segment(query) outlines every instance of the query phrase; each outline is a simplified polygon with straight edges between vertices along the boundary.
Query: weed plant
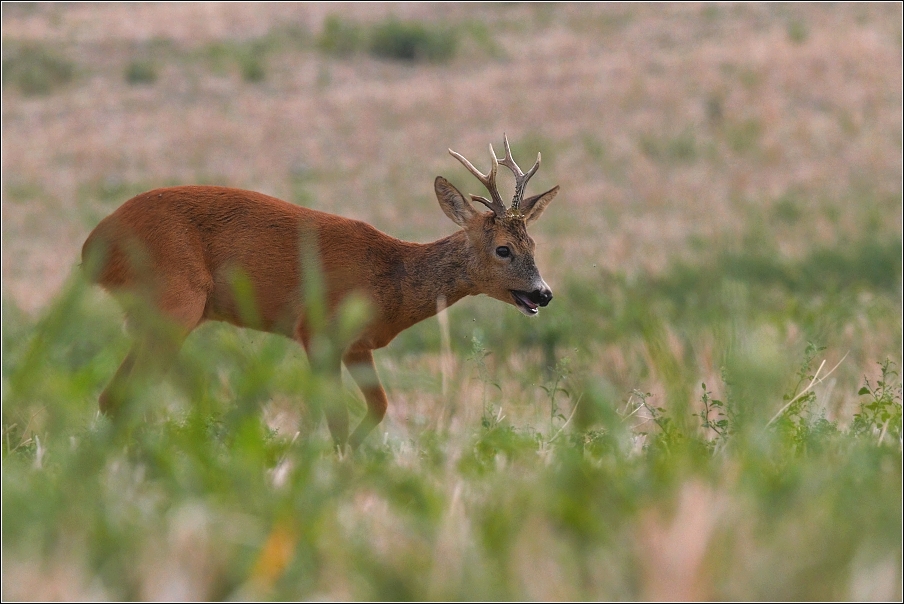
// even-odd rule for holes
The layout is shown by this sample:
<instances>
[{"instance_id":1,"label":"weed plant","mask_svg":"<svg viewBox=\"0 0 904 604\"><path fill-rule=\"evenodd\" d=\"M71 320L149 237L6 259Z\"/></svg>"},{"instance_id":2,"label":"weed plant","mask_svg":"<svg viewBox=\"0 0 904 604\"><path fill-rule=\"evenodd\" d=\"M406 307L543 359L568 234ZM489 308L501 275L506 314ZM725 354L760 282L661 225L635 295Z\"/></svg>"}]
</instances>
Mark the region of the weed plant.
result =
<instances>
[{"instance_id":1,"label":"weed plant","mask_svg":"<svg viewBox=\"0 0 904 604\"><path fill-rule=\"evenodd\" d=\"M369 49L372 54L377 57L411 62L420 61L436 63L448 61L455 55L457 39L453 31L437 27L429 27L420 23L412 23L393 20L389 20L374 28Z\"/></svg>"},{"instance_id":2,"label":"weed plant","mask_svg":"<svg viewBox=\"0 0 904 604\"><path fill-rule=\"evenodd\" d=\"M127 65L124 76L127 83L136 85L151 84L155 83L157 79L157 69L153 62L148 60L134 60Z\"/></svg>"},{"instance_id":3,"label":"weed plant","mask_svg":"<svg viewBox=\"0 0 904 604\"><path fill-rule=\"evenodd\" d=\"M2 69L2 79L4 87L13 85L26 95L47 95L71 82L76 74L76 67L74 63L55 50L45 46L32 44L27 44L11 50L8 56L3 58Z\"/></svg>"},{"instance_id":4,"label":"weed plant","mask_svg":"<svg viewBox=\"0 0 904 604\"><path fill-rule=\"evenodd\" d=\"M378 58L406 62L442 63L451 60L456 54L459 36L456 30L446 27L413 21L401 21L393 17L371 26L363 26L334 15L325 19L324 28L317 41L318 48L326 54L341 57L347 57L363 50Z\"/></svg>"},{"instance_id":5,"label":"weed plant","mask_svg":"<svg viewBox=\"0 0 904 604\"><path fill-rule=\"evenodd\" d=\"M324 28L317 40L318 48L326 54L341 57L347 57L359 51L364 46L364 34L361 27L357 24L343 19L335 15L331 15L324 21Z\"/></svg>"}]
</instances>

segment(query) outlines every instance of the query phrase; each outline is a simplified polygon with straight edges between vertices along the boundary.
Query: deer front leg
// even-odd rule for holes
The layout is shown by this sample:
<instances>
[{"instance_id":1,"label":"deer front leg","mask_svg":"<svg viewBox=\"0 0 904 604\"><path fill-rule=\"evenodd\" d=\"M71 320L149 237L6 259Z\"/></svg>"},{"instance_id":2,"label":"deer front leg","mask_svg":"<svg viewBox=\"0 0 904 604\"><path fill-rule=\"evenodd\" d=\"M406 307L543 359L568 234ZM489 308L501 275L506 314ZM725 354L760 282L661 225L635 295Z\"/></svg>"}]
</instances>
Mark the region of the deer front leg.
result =
<instances>
[{"instance_id":1,"label":"deer front leg","mask_svg":"<svg viewBox=\"0 0 904 604\"><path fill-rule=\"evenodd\" d=\"M341 368L337 358L335 371L331 373L335 380L336 391L330 396L324 397L324 412L329 430L335 445L341 456L344 451L345 447L348 442L349 426L349 417L346 402L347 391L343 396L341 377Z\"/></svg>"},{"instance_id":2,"label":"deer front leg","mask_svg":"<svg viewBox=\"0 0 904 604\"><path fill-rule=\"evenodd\" d=\"M343 357L343 361L354 380L364 395L367 407L366 414L349 439L349 445L354 450L361 444L366 436L378 425L385 415L388 404L386 395L377 375L371 350L349 350Z\"/></svg>"}]
</instances>

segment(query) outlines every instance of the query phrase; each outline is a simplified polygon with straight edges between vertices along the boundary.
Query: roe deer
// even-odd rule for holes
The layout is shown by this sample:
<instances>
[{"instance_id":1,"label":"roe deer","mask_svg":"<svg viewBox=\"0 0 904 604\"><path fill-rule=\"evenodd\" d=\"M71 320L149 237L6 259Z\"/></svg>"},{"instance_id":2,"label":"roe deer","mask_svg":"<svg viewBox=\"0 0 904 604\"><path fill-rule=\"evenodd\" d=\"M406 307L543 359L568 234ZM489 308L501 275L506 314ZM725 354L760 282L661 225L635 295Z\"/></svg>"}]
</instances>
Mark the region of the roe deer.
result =
<instances>
[{"instance_id":1,"label":"roe deer","mask_svg":"<svg viewBox=\"0 0 904 604\"><path fill-rule=\"evenodd\" d=\"M285 335L299 342L311 356L312 322L305 300L306 281L305 246L311 246L319 259L326 314L333 315L344 298L356 293L370 302L370 320L340 356L366 398L367 413L349 438L348 410L344 407L326 409L327 424L337 446L356 448L385 415L388 400L375 372L372 350L386 346L399 332L437 313L438 298L450 305L468 295L484 294L515 306L530 317L553 299L534 262L534 243L525 228L538 218L558 192L558 187L523 200L525 186L540 166L540 153L533 167L525 174L515 162L506 137L504 159L498 159L490 144L492 163L488 174L481 173L464 156L449 150L488 190L492 199L471 195L492 211L480 212L444 177L435 178L434 190L443 212L462 229L427 245L398 240L363 222L301 207L260 193L216 186L181 186L157 189L135 196L98 224L83 245L82 258L90 279L121 299L129 324L140 323L140 308L151 308L175 328L165 339L154 333L159 326L140 332L128 355L100 397L100 411L115 418L132 398L126 386L139 370L162 373L175 356L186 336L207 319ZM499 163L515 174L515 193L509 208L505 208L495 183ZM249 286L254 313L243 312L243 302L233 288L237 271ZM339 355L328 368L339 375Z\"/></svg>"}]
</instances>

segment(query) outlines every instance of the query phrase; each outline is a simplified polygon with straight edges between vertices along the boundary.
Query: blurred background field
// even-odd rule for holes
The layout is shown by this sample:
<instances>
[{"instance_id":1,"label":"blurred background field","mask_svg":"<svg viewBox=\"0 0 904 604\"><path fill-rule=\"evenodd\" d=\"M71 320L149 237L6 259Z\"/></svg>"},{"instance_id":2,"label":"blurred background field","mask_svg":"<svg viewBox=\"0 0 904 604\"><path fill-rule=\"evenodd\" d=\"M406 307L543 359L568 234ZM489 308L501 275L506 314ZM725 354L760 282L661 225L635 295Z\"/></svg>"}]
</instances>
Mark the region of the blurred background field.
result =
<instances>
[{"instance_id":1,"label":"blurred background field","mask_svg":"<svg viewBox=\"0 0 904 604\"><path fill-rule=\"evenodd\" d=\"M899 4L36 4L4 4L2 13L3 597L13 599L213 599L243 597L283 599L901 599L902 12ZM304 400L327 395L294 343L211 324L191 335L172 377L149 394L148 425L123 444L96 415L96 398L129 347L117 306L78 280L79 247L97 222L134 194L159 186L204 183L254 189L306 206L357 218L399 238L430 242L455 228L437 207L431 182L442 174L464 191L481 194L477 181L446 153L449 146L485 168L488 142L499 149L505 132L522 166L540 150L544 160L531 191L559 184L562 192L532 229L540 270L556 296L534 321L486 297L465 300L448 310L451 350L443 352L439 321L425 320L375 355L391 402L387 418L356 458L338 461Z\"/></svg>"}]
</instances>

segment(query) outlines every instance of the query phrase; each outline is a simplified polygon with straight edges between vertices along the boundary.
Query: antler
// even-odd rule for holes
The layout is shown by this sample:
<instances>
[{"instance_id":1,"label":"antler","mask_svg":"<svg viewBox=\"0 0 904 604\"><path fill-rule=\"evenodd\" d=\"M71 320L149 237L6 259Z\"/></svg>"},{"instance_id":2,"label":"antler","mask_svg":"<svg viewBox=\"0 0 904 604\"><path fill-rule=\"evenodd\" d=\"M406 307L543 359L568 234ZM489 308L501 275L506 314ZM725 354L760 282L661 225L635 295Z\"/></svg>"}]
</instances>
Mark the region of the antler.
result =
<instances>
[{"instance_id":1,"label":"antler","mask_svg":"<svg viewBox=\"0 0 904 604\"><path fill-rule=\"evenodd\" d=\"M512 200L511 211L517 212L523 197L526 184L539 168L541 161L541 155L538 151L537 159L532 168L525 174L516 163L513 158L508 140L506 135L504 135L504 144L506 157L497 163L507 167L514 173L516 182L514 195Z\"/></svg>"},{"instance_id":2,"label":"antler","mask_svg":"<svg viewBox=\"0 0 904 604\"><path fill-rule=\"evenodd\" d=\"M539 151L535 165L525 174L514 160L506 134L504 136L504 144L506 155L501 161L496 156L492 144L489 145L492 161L490 172L485 175L478 170L462 155L450 149L449 153L463 164L489 191L492 197L492 201L480 196L471 195L472 200L480 202L489 208L499 217L504 217L507 213L496 185L497 168L500 164L510 169L515 176L515 190L510 211L518 213L520 204L523 199L524 191L527 183L540 167L541 157Z\"/></svg>"},{"instance_id":3,"label":"antler","mask_svg":"<svg viewBox=\"0 0 904 604\"><path fill-rule=\"evenodd\" d=\"M478 170L462 155L450 149L449 153L458 160L487 188L493 199L492 201L480 196L471 195L471 199L479 202L483 204L493 211L498 217L505 217L506 210L496 185L496 176L499 163L491 144L489 147L492 159L492 165L489 173L485 175Z\"/></svg>"}]
</instances>

